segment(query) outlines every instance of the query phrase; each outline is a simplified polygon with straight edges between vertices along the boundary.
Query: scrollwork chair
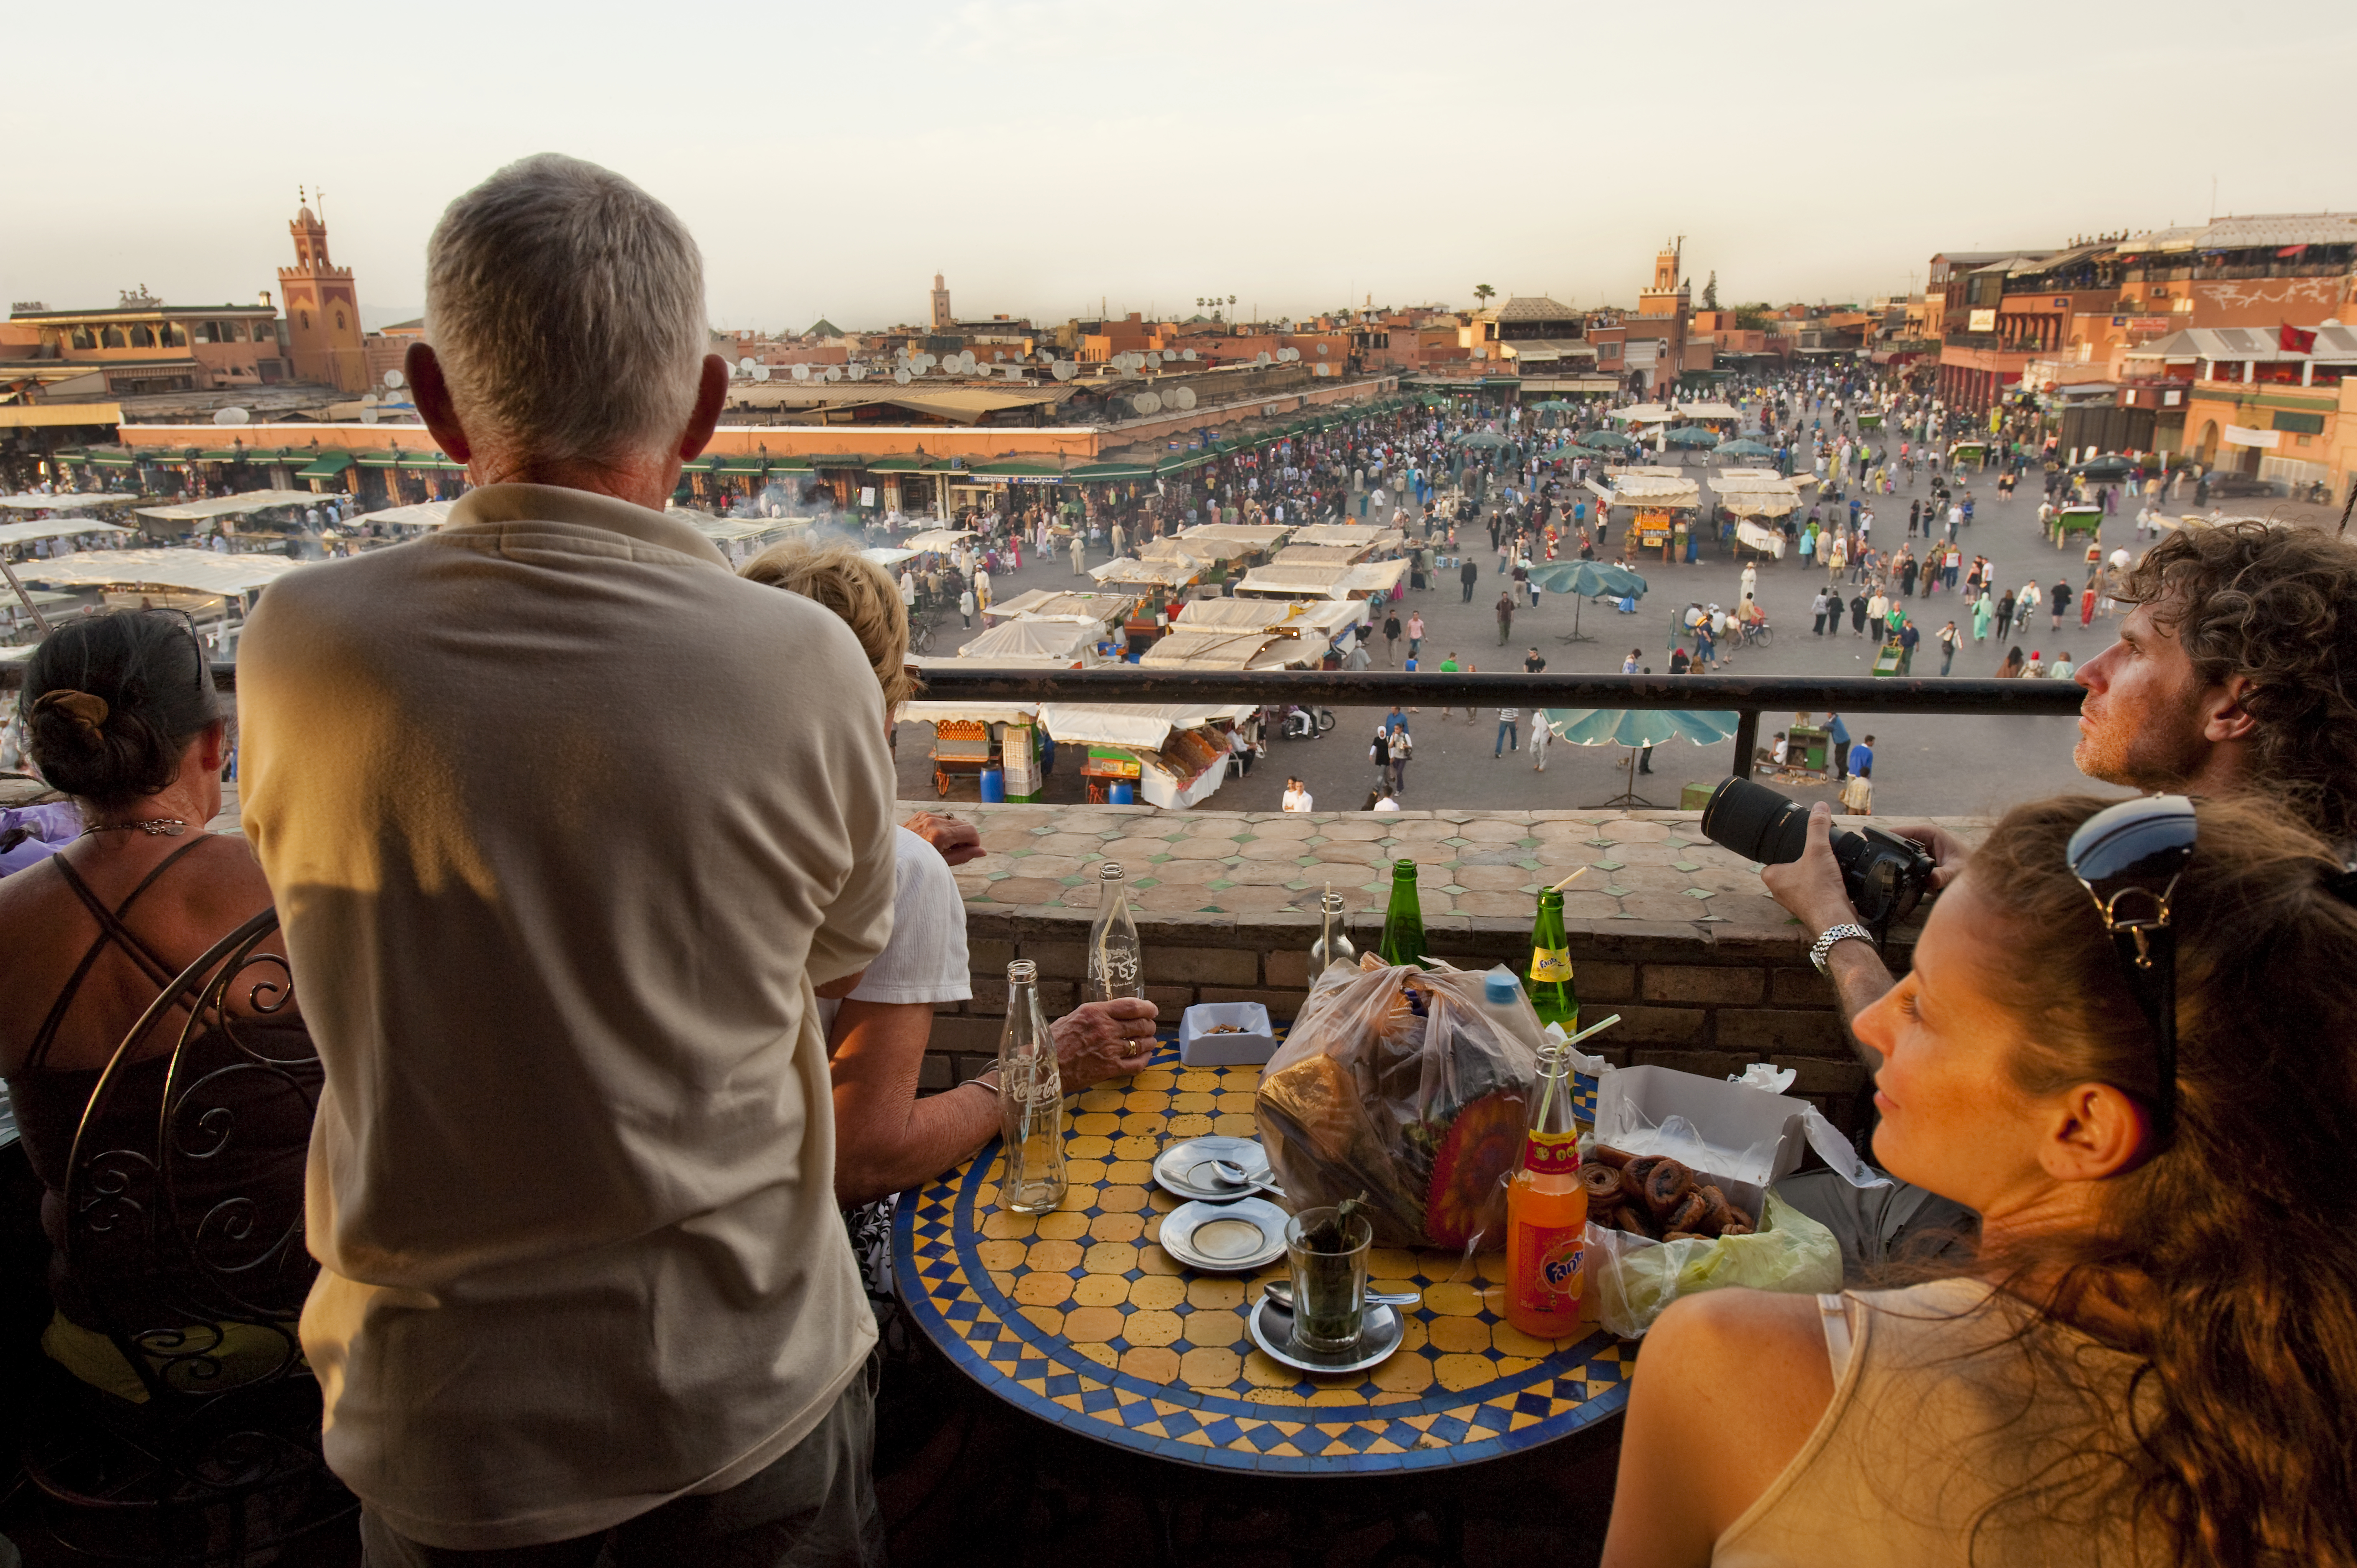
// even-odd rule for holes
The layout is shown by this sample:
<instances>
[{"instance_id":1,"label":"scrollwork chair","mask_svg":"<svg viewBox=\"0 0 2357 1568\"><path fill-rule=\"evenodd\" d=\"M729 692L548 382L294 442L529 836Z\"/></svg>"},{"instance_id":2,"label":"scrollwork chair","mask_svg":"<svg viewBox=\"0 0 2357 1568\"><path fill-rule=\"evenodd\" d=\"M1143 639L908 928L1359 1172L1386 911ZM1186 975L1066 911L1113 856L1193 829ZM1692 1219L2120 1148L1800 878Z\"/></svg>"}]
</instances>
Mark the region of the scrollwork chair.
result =
<instances>
[{"instance_id":1,"label":"scrollwork chair","mask_svg":"<svg viewBox=\"0 0 2357 1568\"><path fill-rule=\"evenodd\" d=\"M287 1542L350 1516L358 1504L327 1472L320 1453L320 1398L296 1339L296 1319L317 1267L305 1247L301 1161L321 1076L307 1034L292 1025L293 979L285 957L258 949L279 927L270 909L225 936L160 993L108 1060L81 1117L66 1179L64 1262L78 1302L78 1364L107 1367L109 1393L59 1372L27 1444L26 1471L47 1498L46 1520L61 1545L97 1558L166 1563L234 1564L274 1558ZM178 1014L182 1021L169 1054L141 1058L140 1046Z\"/></svg>"}]
</instances>

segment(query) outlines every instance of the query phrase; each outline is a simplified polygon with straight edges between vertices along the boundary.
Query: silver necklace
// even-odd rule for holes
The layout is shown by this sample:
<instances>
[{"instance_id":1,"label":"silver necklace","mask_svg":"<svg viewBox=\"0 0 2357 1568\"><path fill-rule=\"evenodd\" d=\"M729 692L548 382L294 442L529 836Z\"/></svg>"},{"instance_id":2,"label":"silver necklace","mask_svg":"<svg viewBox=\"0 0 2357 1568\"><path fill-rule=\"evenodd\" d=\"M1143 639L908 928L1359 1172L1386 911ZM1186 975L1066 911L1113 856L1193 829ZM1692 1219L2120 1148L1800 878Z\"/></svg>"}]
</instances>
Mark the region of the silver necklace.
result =
<instances>
[{"instance_id":1,"label":"silver necklace","mask_svg":"<svg viewBox=\"0 0 2357 1568\"><path fill-rule=\"evenodd\" d=\"M102 832L137 830L150 836L181 836L188 825L185 820L158 818L140 820L119 823L99 823L86 826L81 836L87 836Z\"/></svg>"}]
</instances>

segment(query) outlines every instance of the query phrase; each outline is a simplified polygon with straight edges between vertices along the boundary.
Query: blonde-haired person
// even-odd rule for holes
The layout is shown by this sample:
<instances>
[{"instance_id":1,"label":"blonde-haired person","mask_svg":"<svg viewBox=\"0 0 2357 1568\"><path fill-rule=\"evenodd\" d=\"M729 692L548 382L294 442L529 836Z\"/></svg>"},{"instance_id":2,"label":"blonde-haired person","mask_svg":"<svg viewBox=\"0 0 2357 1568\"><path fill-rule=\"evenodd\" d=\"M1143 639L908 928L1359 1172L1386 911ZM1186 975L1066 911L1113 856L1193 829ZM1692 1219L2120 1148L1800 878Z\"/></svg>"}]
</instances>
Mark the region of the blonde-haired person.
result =
<instances>
[{"instance_id":1,"label":"blonde-haired person","mask_svg":"<svg viewBox=\"0 0 2357 1568\"><path fill-rule=\"evenodd\" d=\"M966 826L920 813L895 832L895 921L890 940L859 978L822 990L836 1124L835 1194L849 1211L948 1170L976 1153L1000 1128L995 1073L985 1073L948 1092L919 1099L919 1081L935 1006L972 995L963 901L938 842L944 828L973 833ZM813 599L838 616L856 635L880 686L877 720L886 725L919 686L906 664L908 625L905 608L884 571L848 546L793 542L772 547L740 568L743 577ZM1152 1056L1157 1006L1139 998L1085 1004L1052 1024L1068 1090L1135 1071ZM886 1280L877 1242L888 1240L888 1215L880 1220L855 1219L855 1231L874 1290Z\"/></svg>"},{"instance_id":2,"label":"blonde-haired person","mask_svg":"<svg viewBox=\"0 0 2357 1568\"><path fill-rule=\"evenodd\" d=\"M1856 1032L1879 1054L1874 1155L1884 1167L1981 1216L1977 1251L1909 1286L1814 1297L1732 1289L1680 1299L1651 1331L1629 1408L1605 1568L2047 1563L2357 1564L2357 1185L2349 1181L2346 1136L2357 1109L2346 1022L2357 1013L2357 912L2340 857L2305 826L2255 797L2118 802L2064 796L2008 812L1932 908L1906 977L1857 1016ZM2121 921L2165 909L2173 951L2105 929L2102 898Z\"/></svg>"}]
</instances>

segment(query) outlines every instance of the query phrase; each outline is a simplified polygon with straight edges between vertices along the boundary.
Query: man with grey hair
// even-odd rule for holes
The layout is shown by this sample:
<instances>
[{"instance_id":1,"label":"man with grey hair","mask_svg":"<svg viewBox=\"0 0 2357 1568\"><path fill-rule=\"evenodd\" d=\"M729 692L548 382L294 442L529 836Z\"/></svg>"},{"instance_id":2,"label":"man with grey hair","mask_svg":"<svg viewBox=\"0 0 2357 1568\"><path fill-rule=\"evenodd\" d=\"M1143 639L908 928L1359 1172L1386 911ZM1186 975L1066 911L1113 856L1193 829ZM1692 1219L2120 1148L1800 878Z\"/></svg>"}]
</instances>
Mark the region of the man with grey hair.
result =
<instances>
[{"instance_id":1,"label":"man with grey hair","mask_svg":"<svg viewBox=\"0 0 2357 1568\"><path fill-rule=\"evenodd\" d=\"M450 205L427 247L427 338L406 360L421 415L477 485L431 536L283 578L250 621L239 665L246 831L273 886L305 1015L326 1069L308 1165L308 1242L322 1265L301 1328L325 1400L327 1460L360 1498L370 1564L527 1562L868 1563L881 1557L868 1462L874 1412L863 1368L876 1331L834 1194L834 1115L817 995L846 992L888 938L895 883L888 727L877 682L849 629L819 604L738 578L705 538L660 510L716 426L727 371L706 345L701 255L676 216L624 178L578 160L543 155L507 167Z\"/></svg>"}]
</instances>

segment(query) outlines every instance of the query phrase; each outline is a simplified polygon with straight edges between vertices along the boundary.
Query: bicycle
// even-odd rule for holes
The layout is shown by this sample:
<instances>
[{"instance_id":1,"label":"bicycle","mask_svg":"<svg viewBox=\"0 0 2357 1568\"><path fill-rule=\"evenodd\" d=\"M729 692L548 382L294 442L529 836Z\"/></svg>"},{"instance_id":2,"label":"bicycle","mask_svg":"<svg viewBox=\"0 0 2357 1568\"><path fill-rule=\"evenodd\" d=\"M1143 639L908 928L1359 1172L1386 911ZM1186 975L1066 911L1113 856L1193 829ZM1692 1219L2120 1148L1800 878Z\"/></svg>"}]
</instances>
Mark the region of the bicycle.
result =
<instances>
[{"instance_id":1,"label":"bicycle","mask_svg":"<svg viewBox=\"0 0 2357 1568\"><path fill-rule=\"evenodd\" d=\"M1772 645L1773 628L1769 623L1763 621L1757 623L1738 623L1738 646L1766 649Z\"/></svg>"}]
</instances>

